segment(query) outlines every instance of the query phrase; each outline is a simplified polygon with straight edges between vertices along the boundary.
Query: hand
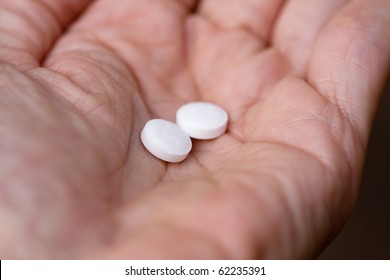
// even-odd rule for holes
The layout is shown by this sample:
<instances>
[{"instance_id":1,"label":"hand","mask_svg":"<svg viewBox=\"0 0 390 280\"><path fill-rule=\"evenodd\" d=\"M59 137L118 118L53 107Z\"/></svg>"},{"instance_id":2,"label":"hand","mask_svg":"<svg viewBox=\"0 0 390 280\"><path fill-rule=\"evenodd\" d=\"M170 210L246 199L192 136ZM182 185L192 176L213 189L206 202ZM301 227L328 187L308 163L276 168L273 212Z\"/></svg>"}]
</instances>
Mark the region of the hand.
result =
<instances>
[{"instance_id":1,"label":"hand","mask_svg":"<svg viewBox=\"0 0 390 280\"><path fill-rule=\"evenodd\" d=\"M337 234L351 211L357 194L360 174L370 128L390 62L390 0L287 1L237 0L147 0L111 1L66 0L14 1L0 0L0 181L0 258L313 258ZM194 141L191 155L181 164L167 164L149 154L140 142L140 130L151 117L173 120L177 109L184 102L197 100L211 101L224 107L229 114L230 122L227 134L213 141Z\"/></svg>"}]
</instances>

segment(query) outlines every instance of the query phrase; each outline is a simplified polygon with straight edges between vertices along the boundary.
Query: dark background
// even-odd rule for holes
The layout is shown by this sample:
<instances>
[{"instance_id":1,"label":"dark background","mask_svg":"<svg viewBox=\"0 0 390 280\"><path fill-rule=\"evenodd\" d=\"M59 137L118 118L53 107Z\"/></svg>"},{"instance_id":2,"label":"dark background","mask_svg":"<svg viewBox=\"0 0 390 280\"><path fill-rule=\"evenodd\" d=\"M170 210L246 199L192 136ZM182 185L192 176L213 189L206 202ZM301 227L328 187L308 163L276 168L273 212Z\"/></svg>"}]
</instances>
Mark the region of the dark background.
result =
<instances>
[{"instance_id":1,"label":"dark background","mask_svg":"<svg viewBox=\"0 0 390 280\"><path fill-rule=\"evenodd\" d=\"M375 120L369 144L358 200L355 208L351 216L349 221L342 231L336 238L323 252L318 259L390 259L390 150L390 78L383 95L381 104Z\"/></svg>"}]
</instances>

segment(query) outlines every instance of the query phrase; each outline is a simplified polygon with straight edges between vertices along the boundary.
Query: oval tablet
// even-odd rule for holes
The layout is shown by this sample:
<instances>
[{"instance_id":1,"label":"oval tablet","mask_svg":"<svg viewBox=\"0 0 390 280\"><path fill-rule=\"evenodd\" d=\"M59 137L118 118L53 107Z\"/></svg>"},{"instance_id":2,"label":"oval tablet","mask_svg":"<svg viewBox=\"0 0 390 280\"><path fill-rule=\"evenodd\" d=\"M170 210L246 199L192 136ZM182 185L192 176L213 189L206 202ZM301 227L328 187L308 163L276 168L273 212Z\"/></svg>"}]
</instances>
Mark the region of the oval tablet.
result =
<instances>
[{"instance_id":1,"label":"oval tablet","mask_svg":"<svg viewBox=\"0 0 390 280\"><path fill-rule=\"evenodd\" d=\"M186 133L191 137L197 139L211 139L216 138L223 134L226 130L228 121L228 115L224 109L214 104L207 102L192 102L186 104L179 108L176 115L176 122L183 130Z\"/></svg>"},{"instance_id":2,"label":"oval tablet","mask_svg":"<svg viewBox=\"0 0 390 280\"><path fill-rule=\"evenodd\" d=\"M169 162L179 162L185 159L190 151L192 147L192 143L190 138L183 132L181 128L172 122L160 119L154 119L147 122L141 133L141 139L143 144L149 152L160 159Z\"/></svg>"}]
</instances>

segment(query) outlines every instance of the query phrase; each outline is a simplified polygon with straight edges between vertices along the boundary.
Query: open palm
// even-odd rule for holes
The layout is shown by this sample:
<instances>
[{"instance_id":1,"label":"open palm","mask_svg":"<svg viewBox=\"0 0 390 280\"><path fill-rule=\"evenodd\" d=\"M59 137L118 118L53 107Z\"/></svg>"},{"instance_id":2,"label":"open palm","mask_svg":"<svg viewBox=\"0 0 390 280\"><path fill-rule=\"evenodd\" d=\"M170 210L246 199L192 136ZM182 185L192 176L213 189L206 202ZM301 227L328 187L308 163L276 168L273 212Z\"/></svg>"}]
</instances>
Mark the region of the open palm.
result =
<instances>
[{"instance_id":1,"label":"open palm","mask_svg":"<svg viewBox=\"0 0 390 280\"><path fill-rule=\"evenodd\" d=\"M245 0L166 0L92 1L68 0L12 1L0 0L0 7L0 226L0 258L313 258L342 227L354 203L371 123L389 64L390 48L389 18L390 2L386 0L283 1ZM140 130L150 118L174 119L177 108L185 102L198 100L211 101L225 108L231 118L226 135L211 141L193 141L193 151L183 163L165 164L147 152L140 142Z\"/></svg>"}]
</instances>

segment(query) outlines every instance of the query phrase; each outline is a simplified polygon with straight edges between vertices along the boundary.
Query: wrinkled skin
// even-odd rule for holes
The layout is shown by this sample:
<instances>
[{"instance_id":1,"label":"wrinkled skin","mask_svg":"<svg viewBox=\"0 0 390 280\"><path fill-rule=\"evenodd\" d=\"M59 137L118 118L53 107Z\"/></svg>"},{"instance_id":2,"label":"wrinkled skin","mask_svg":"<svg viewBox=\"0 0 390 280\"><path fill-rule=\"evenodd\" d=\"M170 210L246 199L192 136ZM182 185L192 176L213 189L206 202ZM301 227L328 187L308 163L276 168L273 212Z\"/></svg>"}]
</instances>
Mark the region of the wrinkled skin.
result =
<instances>
[{"instance_id":1,"label":"wrinkled skin","mask_svg":"<svg viewBox=\"0 0 390 280\"><path fill-rule=\"evenodd\" d=\"M354 205L371 124L388 70L390 57L390 0L281 1L253 0L102 0L98 1L78 0L0 0L0 258L186 258L311 258L316 256L341 228ZM173 120L177 109L183 103L195 100L207 100L223 106L230 115L228 133L213 141L194 141L191 155L181 164L167 164L150 155L140 143L140 130L151 117Z\"/></svg>"}]
</instances>

